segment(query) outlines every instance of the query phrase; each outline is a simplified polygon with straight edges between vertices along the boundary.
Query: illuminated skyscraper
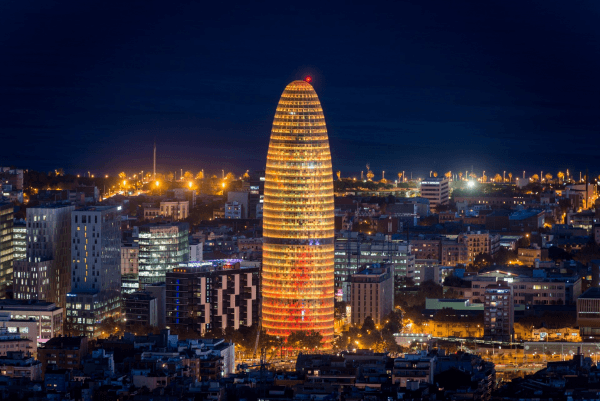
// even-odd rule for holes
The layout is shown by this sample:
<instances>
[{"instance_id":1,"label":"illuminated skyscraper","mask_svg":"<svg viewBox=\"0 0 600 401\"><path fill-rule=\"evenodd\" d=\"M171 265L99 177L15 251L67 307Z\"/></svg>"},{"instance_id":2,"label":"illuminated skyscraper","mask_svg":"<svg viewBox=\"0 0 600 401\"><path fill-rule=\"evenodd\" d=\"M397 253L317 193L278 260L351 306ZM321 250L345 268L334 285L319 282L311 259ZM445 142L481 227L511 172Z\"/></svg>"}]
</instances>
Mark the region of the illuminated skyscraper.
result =
<instances>
[{"instance_id":1,"label":"illuminated skyscraper","mask_svg":"<svg viewBox=\"0 0 600 401\"><path fill-rule=\"evenodd\" d=\"M334 222L333 181L330 150L323 112L317 94L307 81L294 81L285 88L277 107L272 128L265 175L263 225L262 324L268 334L285 337L296 331L316 331L322 333L324 347L331 347L334 330Z\"/></svg>"}]
</instances>

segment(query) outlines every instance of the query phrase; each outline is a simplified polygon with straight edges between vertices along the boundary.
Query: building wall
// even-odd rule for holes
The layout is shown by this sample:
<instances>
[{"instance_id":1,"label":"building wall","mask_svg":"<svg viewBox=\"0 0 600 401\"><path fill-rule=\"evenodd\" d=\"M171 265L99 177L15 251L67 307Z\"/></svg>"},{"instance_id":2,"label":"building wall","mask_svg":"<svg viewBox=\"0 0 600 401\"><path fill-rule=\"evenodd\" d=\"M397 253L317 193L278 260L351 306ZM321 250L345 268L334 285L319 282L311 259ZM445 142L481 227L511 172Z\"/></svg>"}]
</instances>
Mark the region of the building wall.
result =
<instances>
[{"instance_id":1,"label":"building wall","mask_svg":"<svg viewBox=\"0 0 600 401\"><path fill-rule=\"evenodd\" d=\"M431 209L435 210L441 205L447 205L449 202L449 182L447 178L427 178L421 182L421 197L425 198L429 200Z\"/></svg>"},{"instance_id":2,"label":"building wall","mask_svg":"<svg viewBox=\"0 0 600 401\"><path fill-rule=\"evenodd\" d=\"M71 255L70 248L71 231L70 216L76 206L68 205L50 205L27 208L27 248L26 255L28 264L20 266L20 278L24 279L15 290L15 299L41 299L55 303L65 311L66 295L70 290L71 284ZM27 283L28 278L35 278L30 287ZM45 293L38 293L41 288Z\"/></svg>"},{"instance_id":3,"label":"building wall","mask_svg":"<svg viewBox=\"0 0 600 401\"><path fill-rule=\"evenodd\" d=\"M337 300L350 301L350 276L365 266L378 263L391 265L394 277L394 284L398 291L401 280L405 278L415 279L415 257L412 252L412 246L402 241L394 240L390 241L370 239L352 239L337 237L335 244L334 266L335 270L335 295Z\"/></svg>"},{"instance_id":4,"label":"building wall","mask_svg":"<svg viewBox=\"0 0 600 401\"><path fill-rule=\"evenodd\" d=\"M139 238L139 272L140 288L143 289L145 285L155 283L164 282L166 273L172 270L180 264L189 260L189 225L186 223L167 223L163 224L151 224L140 227Z\"/></svg>"},{"instance_id":5,"label":"building wall","mask_svg":"<svg viewBox=\"0 0 600 401\"><path fill-rule=\"evenodd\" d=\"M489 340L506 341L512 341L514 332L514 309L513 290L510 286L499 284L491 284L485 288L484 303L484 338Z\"/></svg>"},{"instance_id":6,"label":"building wall","mask_svg":"<svg viewBox=\"0 0 600 401\"><path fill-rule=\"evenodd\" d=\"M72 283L71 290L67 296L67 315L66 322L69 334L96 337L100 336L99 325L106 317L119 318L121 307L121 251L120 214L117 207L107 206L82 208L73 212L71 218L71 225Z\"/></svg>"},{"instance_id":7,"label":"building wall","mask_svg":"<svg viewBox=\"0 0 600 401\"><path fill-rule=\"evenodd\" d=\"M11 286L13 282L13 261L14 255L13 240L14 206L10 203L0 203L0 298L5 298L7 287Z\"/></svg>"},{"instance_id":8,"label":"building wall","mask_svg":"<svg viewBox=\"0 0 600 401\"><path fill-rule=\"evenodd\" d=\"M174 220L182 220L186 219L189 215L189 201L161 201L160 204L160 212L162 216L171 218Z\"/></svg>"},{"instance_id":9,"label":"building wall","mask_svg":"<svg viewBox=\"0 0 600 401\"><path fill-rule=\"evenodd\" d=\"M213 266L211 260L195 266L181 266L168 273L166 279L166 290L167 326L171 328L181 325L192 328L201 334L213 328L219 328L223 329L230 327L237 329L242 325L250 326L258 321L259 293L259 268L250 268Z\"/></svg>"},{"instance_id":10,"label":"building wall","mask_svg":"<svg viewBox=\"0 0 600 401\"><path fill-rule=\"evenodd\" d=\"M351 280L351 320L352 324L362 325L369 315L377 325L382 324L385 317L393 310L394 302L394 279L390 267L363 271L352 275ZM363 273L370 272L367 274Z\"/></svg>"},{"instance_id":11,"label":"building wall","mask_svg":"<svg viewBox=\"0 0 600 401\"><path fill-rule=\"evenodd\" d=\"M139 266L139 248L136 244L135 246L123 245L121 248L121 275L132 274L138 274Z\"/></svg>"}]
</instances>

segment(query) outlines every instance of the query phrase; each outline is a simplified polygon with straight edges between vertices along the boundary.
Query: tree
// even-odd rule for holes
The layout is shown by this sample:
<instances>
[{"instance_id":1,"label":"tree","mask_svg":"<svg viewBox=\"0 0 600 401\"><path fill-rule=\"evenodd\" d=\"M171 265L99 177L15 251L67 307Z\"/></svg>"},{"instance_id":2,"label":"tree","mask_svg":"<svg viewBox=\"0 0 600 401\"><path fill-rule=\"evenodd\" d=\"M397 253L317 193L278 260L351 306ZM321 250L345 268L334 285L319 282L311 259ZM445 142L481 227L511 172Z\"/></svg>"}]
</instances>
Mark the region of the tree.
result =
<instances>
[{"instance_id":1,"label":"tree","mask_svg":"<svg viewBox=\"0 0 600 401\"><path fill-rule=\"evenodd\" d=\"M509 172L508 174L509 180L509 182L513 182L512 181L513 174Z\"/></svg>"},{"instance_id":2,"label":"tree","mask_svg":"<svg viewBox=\"0 0 600 401\"><path fill-rule=\"evenodd\" d=\"M452 175L451 171L449 171L445 173L445 177L450 179L452 176Z\"/></svg>"},{"instance_id":3,"label":"tree","mask_svg":"<svg viewBox=\"0 0 600 401\"><path fill-rule=\"evenodd\" d=\"M398 181L401 182L402 180L403 173L401 172L399 172L398 175Z\"/></svg>"},{"instance_id":4,"label":"tree","mask_svg":"<svg viewBox=\"0 0 600 401\"><path fill-rule=\"evenodd\" d=\"M497 182L501 182L502 180L502 176L500 174L496 174L494 177L494 181Z\"/></svg>"},{"instance_id":5,"label":"tree","mask_svg":"<svg viewBox=\"0 0 600 401\"><path fill-rule=\"evenodd\" d=\"M321 346L322 338L323 338L321 334L315 331L305 332L307 331L295 331L290 334L287 338L286 346L290 348L297 349L304 349L313 350L318 348Z\"/></svg>"},{"instance_id":6,"label":"tree","mask_svg":"<svg viewBox=\"0 0 600 401\"><path fill-rule=\"evenodd\" d=\"M204 179L204 171L202 170L198 172L195 177L196 179L200 179L200 180Z\"/></svg>"},{"instance_id":7,"label":"tree","mask_svg":"<svg viewBox=\"0 0 600 401\"><path fill-rule=\"evenodd\" d=\"M477 255L476 255L475 259L472 265L478 269L481 269L487 267L491 265L492 259L490 255L486 253L481 253Z\"/></svg>"},{"instance_id":8,"label":"tree","mask_svg":"<svg viewBox=\"0 0 600 401\"><path fill-rule=\"evenodd\" d=\"M548 173L546 173L544 177L545 177L546 181L549 182L551 181L553 177L552 174Z\"/></svg>"},{"instance_id":9,"label":"tree","mask_svg":"<svg viewBox=\"0 0 600 401\"><path fill-rule=\"evenodd\" d=\"M183 177L186 181L190 181L194 179L194 176L192 172L190 171L185 171Z\"/></svg>"},{"instance_id":10,"label":"tree","mask_svg":"<svg viewBox=\"0 0 600 401\"><path fill-rule=\"evenodd\" d=\"M460 172L458 173L459 177L459 180L462 180L463 174L464 173Z\"/></svg>"},{"instance_id":11,"label":"tree","mask_svg":"<svg viewBox=\"0 0 600 401\"><path fill-rule=\"evenodd\" d=\"M437 172L433 172L433 177L437 177L438 175L438 173Z\"/></svg>"},{"instance_id":12,"label":"tree","mask_svg":"<svg viewBox=\"0 0 600 401\"><path fill-rule=\"evenodd\" d=\"M540 179L539 175L535 174L531 176L531 180L534 182L539 181Z\"/></svg>"},{"instance_id":13,"label":"tree","mask_svg":"<svg viewBox=\"0 0 600 401\"><path fill-rule=\"evenodd\" d=\"M560 170L557 174L557 178L559 179L559 182L564 181L565 174L561 171Z\"/></svg>"},{"instance_id":14,"label":"tree","mask_svg":"<svg viewBox=\"0 0 600 401\"><path fill-rule=\"evenodd\" d=\"M367 316L363 322L363 324L361 328L361 331L366 333L367 331L371 331L376 329L375 324L371 316Z\"/></svg>"}]
</instances>

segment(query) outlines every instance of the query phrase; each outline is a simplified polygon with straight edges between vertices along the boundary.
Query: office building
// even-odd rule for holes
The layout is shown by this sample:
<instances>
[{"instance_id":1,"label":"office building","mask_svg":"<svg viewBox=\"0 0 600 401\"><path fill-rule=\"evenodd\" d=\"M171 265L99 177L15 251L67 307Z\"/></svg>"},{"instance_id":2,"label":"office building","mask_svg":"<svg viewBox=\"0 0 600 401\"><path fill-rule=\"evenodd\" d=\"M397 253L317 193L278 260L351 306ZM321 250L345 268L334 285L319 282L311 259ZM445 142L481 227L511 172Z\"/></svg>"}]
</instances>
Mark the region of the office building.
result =
<instances>
[{"instance_id":1,"label":"office building","mask_svg":"<svg viewBox=\"0 0 600 401\"><path fill-rule=\"evenodd\" d=\"M21 300L32 299L43 300L54 303L65 311L66 295L71 288L71 213L76 207L68 204L50 204L28 208L26 212L27 230L27 242L26 259L23 263L19 262L18 271L16 264L14 274L14 297Z\"/></svg>"},{"instance_id":2,"label":"office building","mask_svg":"<svg viewBox=\"0 0 600 401\"><path fill-rule=\"evenodd\" d=\"M344 232L336 237L334 262L335 270L335 296L338 301L350 302L350 276L365 267L377 263L391 266L394 277L394 285L396 291L400 290L406 278L415 279L415 257L412 253L412 246L401 240L393 239L383 235L373 236L367 236L357 233Z\"/></svg>"},{"instance_id":3,"label":"office building","mask_svg":"<svg viewBox=\"0 0 600 401\"><path fill-rule=\"evenodd\" d=\"M489 284L485 289L484 304L484 338L487 340L501 341L508 342L513 340L514 310L513 290L511 286L503 283Z\"/></svg>"},{"instance_id":4,"label":"office building","mask_svg":"<svg viewBox=\"0 0 600 401\"><path fill-rule=\"evenodd\" d=\"M121 274L126 275L130 274L137 275L138 273L139 249L139 245L136 243L126 243L121 245Z\"/></svg>"},{"instance_id":5,"label":"office building","mask_svg":"<svg viewBox=\"0 0 600 401\"><path fill-rule=\"evenodd\" d=\"M267 158L264 195L263 219L262 324L268 334L283 337L297 331L318 331L323 337L323 347L331 348L334 330L334 217L333 180L329 144L324 116L317 94L307 81L294 81L285 88L277 107L273 124Z\"/></svg>"},{"instance_id":6,"label":"office building","mask_svg":"<svg viewBox=\"0 0 600 401\"><path fill-rule=\"evenodd\" d=\"M189 261L189 227L188 223L163 223L161 222L144 225L139 227L139 260L138 265L140 289L142 289L148 284L156 283L165 281L165 276L167 271L171 271L181 263Z\"/></svg>"},{"instance_id":7,"label":"office building","mask_svg":"<svg viewBox=\"0 0 600 401\"><path fill-rule=\"evenodd\" d=\"M0 203L0 298L6 298L7 290L11 287L13 282L13 261L14 255L13 240L14 208L13 203Z\"/></svg>"},{"instance_id":8,"label":"office building","mask_svg":"<svg viewBox=\"0 0 600 401\"><path fill-rule=\"evenodd\" d=\"M180 201L160 201L160 214L165 217L175 220L182 220L186 219L189 215L189 201Z\"/></svg>"},{"instance_id":9,"label":"office building","mask_svg":"<svg viewBox=\"0 0 600 401\"><path fill-rule=\"evenodd\" d=\"M28 321L32 320L36 322L37 326L36 331L38 336L37 341L38 345L43 343L54 337L61 335L63 332L63 310L53 303L42 301L29 300L25 301L21 300L16 300L4 299L0 301L0 311L10 314L10 318L16 320Z\"/></svg>"},{"instance_id":10,"label":"office building","mask_svg":"<svg viewBox=\"0 0 600 401\"><path fill-rule=\"evenodd\" d=\"M15 220L13 226L13 239L12 237L13 245L13 261L24 260L26 259L27 239L27 229L25 220Z\"/></svg>"},{"instance_id":11,"label":"office building","mask_svg":"<svg viewBox=\"0 0 600 401\"><path fill-rule=\"evenodd\" d=\"M259 293L259 268L257 264L237 259L184 263L172 271L166 274L166 292L167 326L172 329L178 327L189 327L202 334L211 329L225 329L229 327L236 329L243 325L250 326L258 323Z\"/></svg>"},{"instance_id":12,"label":"office building","mask_svg":"<svg viewBox=\"0 0 600 401\"><path fill-rule=\"evenodd\" d=\"M351 276L351 320L352 324L362 325L367 317L371 317L376 325L382 324L385 317L394 309L394 279L389 265L373 265L356 273Z\"/></svg>"},{"instance_id":13,"label":"office building","mask_svg":"<svg viewBox=\"0 0 600 401\"><path fill-rule=\"evenodd\" d=\"M449 182L448 178L442 177L444 178L427 178L421 182L421 197L428 199L430 203L430 208L437 212L440 206L449 204Z\"/></svg>"},{"instance_id":14,"label":"office building","mask_svg":"<svg viewBox=\"0 0 600 401\"><path fill-rule=\"evenodd\" d=\"M71 223L72 284L71 290L67 295L67 313L65 330L70 335L86 336L96 338L101 334L99 326L102 321L108 318L120 318L121 306L121 253L120 212L116 206L90 206L72 212Z\"/></svg>"}]
</instances>

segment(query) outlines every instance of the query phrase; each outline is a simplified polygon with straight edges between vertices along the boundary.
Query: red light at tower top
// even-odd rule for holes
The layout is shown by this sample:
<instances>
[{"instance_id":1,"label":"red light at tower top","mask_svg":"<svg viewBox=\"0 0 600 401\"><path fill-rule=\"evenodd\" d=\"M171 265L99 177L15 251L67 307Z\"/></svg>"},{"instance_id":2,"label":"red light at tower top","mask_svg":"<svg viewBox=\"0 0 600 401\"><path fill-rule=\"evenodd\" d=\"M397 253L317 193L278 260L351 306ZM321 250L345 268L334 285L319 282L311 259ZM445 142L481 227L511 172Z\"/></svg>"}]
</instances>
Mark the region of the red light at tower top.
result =
<instances>
[{"instance_id":1,"label":"red light at tower top","mask_svg":"<svg viewBox=\"0 0 600 401\"><path fill-rule=\"evenodd\" d=\"M304 80L308 83L310 83L312 81L312 77L310 76L306 76Z\"/></svg>"}]
</instances>

